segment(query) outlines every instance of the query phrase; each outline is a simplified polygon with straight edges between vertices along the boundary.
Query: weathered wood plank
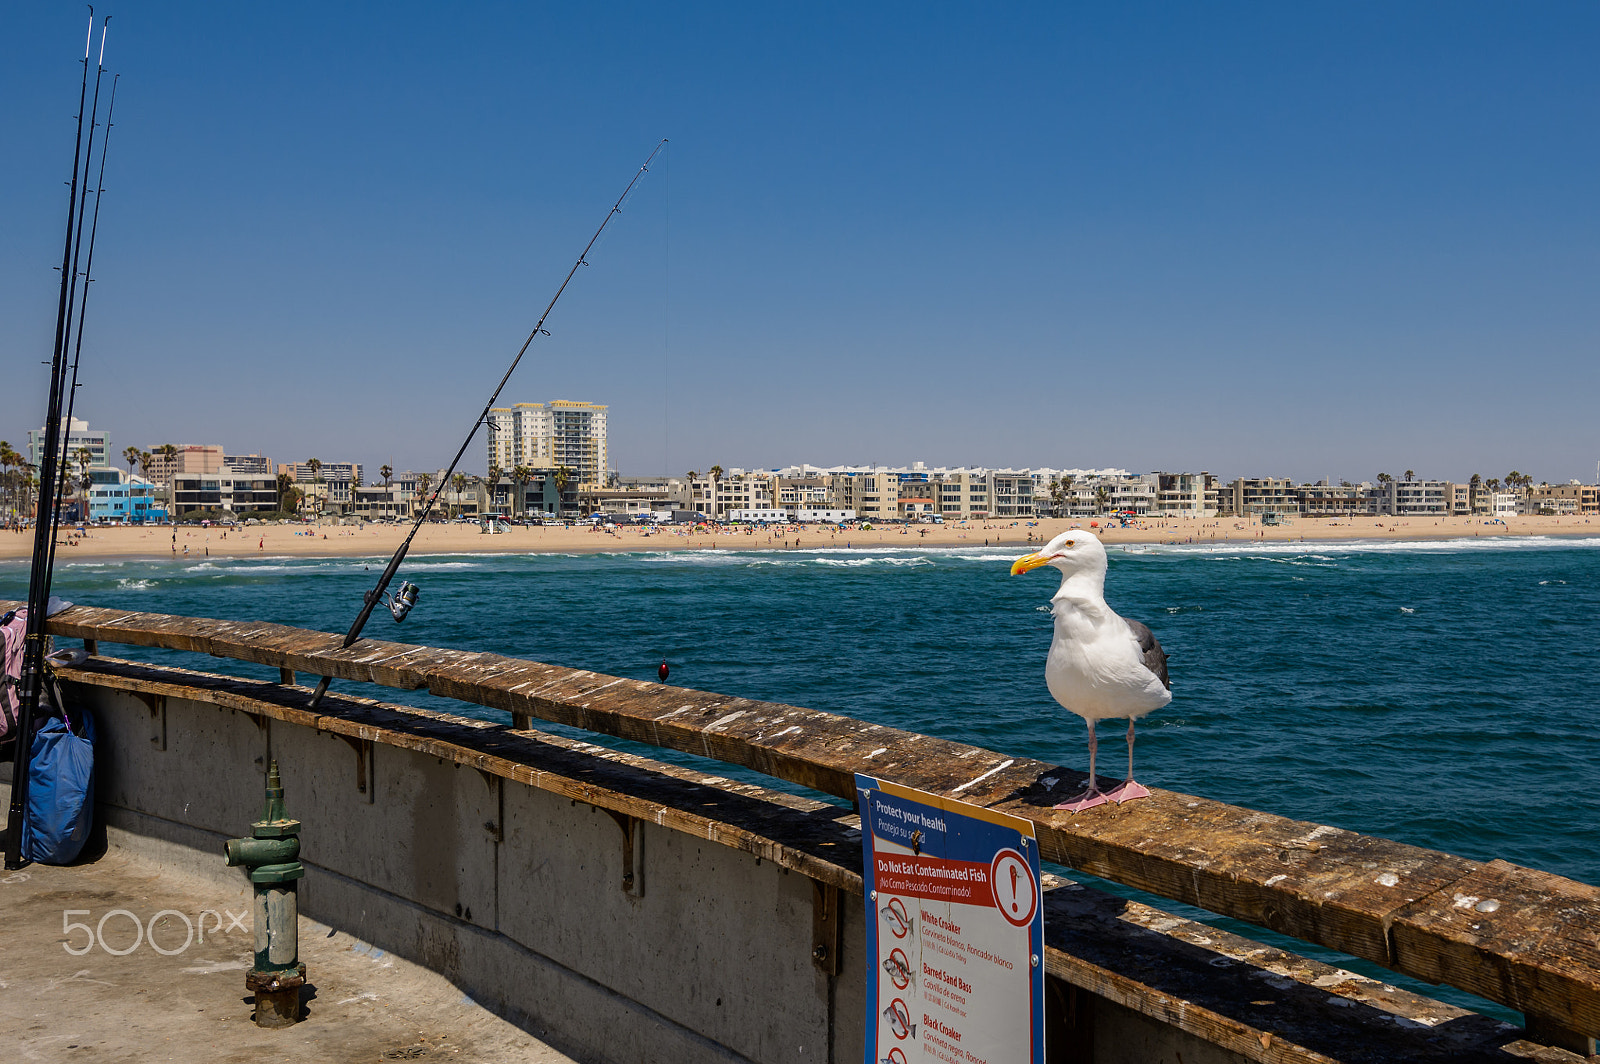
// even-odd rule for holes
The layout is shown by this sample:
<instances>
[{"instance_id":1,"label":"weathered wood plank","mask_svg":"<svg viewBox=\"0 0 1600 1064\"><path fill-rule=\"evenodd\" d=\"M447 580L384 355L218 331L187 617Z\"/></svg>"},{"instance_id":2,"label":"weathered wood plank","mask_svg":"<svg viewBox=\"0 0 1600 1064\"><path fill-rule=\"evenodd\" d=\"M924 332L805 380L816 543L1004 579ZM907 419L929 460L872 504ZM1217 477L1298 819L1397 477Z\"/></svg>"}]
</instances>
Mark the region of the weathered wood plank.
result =
<instances>
[{"instance_id":1,"label":"weathered wood plank","mask_svg":"<svg viewBox=\"0 0 1600 1064\"><path fill-rule=\"evenodd\" d=\"M366 640L342 651L337 636L291 628L75 607L51 619L52 634L218 654L301 672L410 688L743 766L842 797L853 797L853 776L858 770L1032 819L1047 859L1333 948L1427 979L1439 979L1587 1033L1600 1033L1600 959L1574 926L1544 949L1486 953L1471 970L1443 962L1415 944L1397 949L1390 928L1405 913L1422 937L1428 913L1448 913L1459 883L1480 869L1474 862L1425 849L1159 790L1148 800L1072 814L1052 809L1059 797L1081 786L1083 775L1057 766L805 708L750 700L484 654ZM1554 910L1574 899L1588 903L1584 886L1551 875L1541 882ZM1515 931L1483 933L1488 941L1522 942ZM1465 959L1472 950L1440 944L1441 956ZM1492 912L1478 922L1493 927L1508 917Z\"/></svg>"},{"instance_id":2,"label":"weathered wood plank","mask_svg":"<svg viewBox=\"0 0 1600 1064\"><path fill-rule=\"evenodd\" d=\"M1600 889L1497 859L1482 866L1452 885L1448 897L1427 905L1411 905L1394 917L1393 934L1395 949L1406 969L1431 982L1445 982L1541 1018L1557 1020L1561 1026L1591 1038L1600 1032Z\"/></svg>"},{"instance_id":3,"label":"weathered wood plank","mask_svg":"<svg viewBox=\"0 0 1600 1064\"><path fill-rule=\"evenodd\" d=\"M1254 1061L1357 1064L1424 1064L1511 1064L1501 1047L1518 1034L1489 1018L1402 991L1390 985L1236 936L1222 930L1076 885L1064 885L1044 892L1047 973L1162 1023L1174 1023L1207 1041Z\"/></svg>"},{"instance_id":4,"label":"weathered wood plank","mask_svg":"<svg viewBox=\"0 0 1600 1064\"><path fill-rule=\"evenodd\" d=\"M65 682L200 701L306 727L423 753L747 852L858 895L862 893L860 833L849 810L720 779L707 780L706 774L543 733L510 733L488 722L332 695L315 711L305 708L309 691L287 691L277 684L99 658L93 667L59 669Z\"/></svg>"}]
</instances>

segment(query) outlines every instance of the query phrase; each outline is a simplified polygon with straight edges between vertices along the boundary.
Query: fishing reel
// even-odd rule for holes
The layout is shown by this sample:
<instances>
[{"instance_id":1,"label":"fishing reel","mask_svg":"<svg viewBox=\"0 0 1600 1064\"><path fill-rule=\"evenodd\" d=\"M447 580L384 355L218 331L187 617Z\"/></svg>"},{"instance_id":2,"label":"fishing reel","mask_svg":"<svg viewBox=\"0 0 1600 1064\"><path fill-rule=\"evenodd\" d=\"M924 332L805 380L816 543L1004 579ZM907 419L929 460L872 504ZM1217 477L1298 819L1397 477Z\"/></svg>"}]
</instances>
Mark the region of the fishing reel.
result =
<instances>
[{"instance_id":1,"label":"fishing reel","mask_svg":"<svg viewBox=\"0 0 1600 1064\"><path fill-rule=\"evenodd\" d=\"M403 580L397 592L385 595L384 603L389 609L396 622L403 622L408 614L416 604L419 593L419 586Z\"/></svg>"}]
</instances>

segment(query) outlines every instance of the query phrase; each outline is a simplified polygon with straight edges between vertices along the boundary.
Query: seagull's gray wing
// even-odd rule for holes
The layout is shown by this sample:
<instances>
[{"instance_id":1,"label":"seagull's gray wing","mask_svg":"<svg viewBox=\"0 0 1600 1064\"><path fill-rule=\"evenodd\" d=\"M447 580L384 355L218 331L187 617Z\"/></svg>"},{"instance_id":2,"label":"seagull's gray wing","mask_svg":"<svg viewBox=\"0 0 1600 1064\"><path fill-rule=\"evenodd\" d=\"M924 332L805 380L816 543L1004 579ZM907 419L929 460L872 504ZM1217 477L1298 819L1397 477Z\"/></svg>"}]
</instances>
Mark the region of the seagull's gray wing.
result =
<instances>
[{"instance_id":1,"label":"seagull's gray wing","mask_svg":"<svg viewBox=\"0 0 1600 1064\"><path fill-rule=\"evenodd\" d=\"M1138 621L1124 618L1142 651L1144 665L1159 678L1167 690L1171 690L1167 664L1168 658L1160 644L1149 627Z\"/></svg>"}]
</instances>

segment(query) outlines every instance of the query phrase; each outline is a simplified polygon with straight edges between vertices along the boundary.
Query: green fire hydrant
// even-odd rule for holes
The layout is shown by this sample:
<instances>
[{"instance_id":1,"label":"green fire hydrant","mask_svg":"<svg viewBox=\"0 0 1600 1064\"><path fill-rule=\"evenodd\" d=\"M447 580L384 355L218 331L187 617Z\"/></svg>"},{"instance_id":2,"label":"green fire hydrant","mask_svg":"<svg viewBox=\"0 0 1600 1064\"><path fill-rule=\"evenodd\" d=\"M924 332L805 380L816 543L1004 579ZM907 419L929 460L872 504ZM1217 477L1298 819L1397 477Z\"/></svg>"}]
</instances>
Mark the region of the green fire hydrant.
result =
<instances>
[{"instance_id":1,"label":"green fire hydrant","mask_svg":"<svg viewBox=\"0 0 1600 1064\"><path fill-rule=\"evenodd\" d=\"M244 866L254 887L254 968L246 975L246 987L256 996L255 1021L260 1027L277 1028L293 1025L300 1019L301 992L306 980L306 966L298 960L298 931L297 882L305 873L298 859L300 822L286 818L278 765L275 760L270 763L266 786L266 806L263 818L252 825L252 837L232 839L226 843L227 864Z\"/></svg>"}]
</instances>

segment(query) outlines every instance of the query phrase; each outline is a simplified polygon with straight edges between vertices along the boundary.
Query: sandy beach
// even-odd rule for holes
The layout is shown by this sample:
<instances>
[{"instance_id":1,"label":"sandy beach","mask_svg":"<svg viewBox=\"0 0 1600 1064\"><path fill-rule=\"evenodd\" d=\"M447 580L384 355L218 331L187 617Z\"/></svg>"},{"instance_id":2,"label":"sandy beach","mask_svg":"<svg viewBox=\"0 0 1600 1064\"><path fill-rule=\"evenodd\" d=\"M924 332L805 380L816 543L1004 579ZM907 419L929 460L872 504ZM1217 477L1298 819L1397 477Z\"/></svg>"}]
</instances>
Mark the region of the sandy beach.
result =
<instances>
[{"instance_id":1,"label":"sandy beach","mask_svg":"<svg viewBox=\"0 0 1600 1064\"><path fill-rule=\"evenodd\" d=\"M1406 540L1499 536L1600 534L1600 516L1513 517L1504 525L1479 518L1297 518L1287 525L1264 527L1253 518L1150 519L1128 527L1107 527L1101 519L1043 519L1035 522L990 520L940 525L893 526L841 532L815 526L768 530L728 530L711 533L629 526L610 531L581 527L516 527L497 535L484 534L473 524L429 524L412 543L411 554L490 553L565 553L713 549L823 549L848 547L985 546L1024 548L1072 527L1093 528L1107 543L1174 543L1375 539ZM347 526L324 524L300 526L279 525L205 529L192 526L141 528L91 528L81 536L71 531L58 550L59 561L91 557L113 558L305 556L389 556L408 530L394 525ZM0 560L27 559L31 554L32 533L0 532Z\"/></svg>"}]
</instances>

